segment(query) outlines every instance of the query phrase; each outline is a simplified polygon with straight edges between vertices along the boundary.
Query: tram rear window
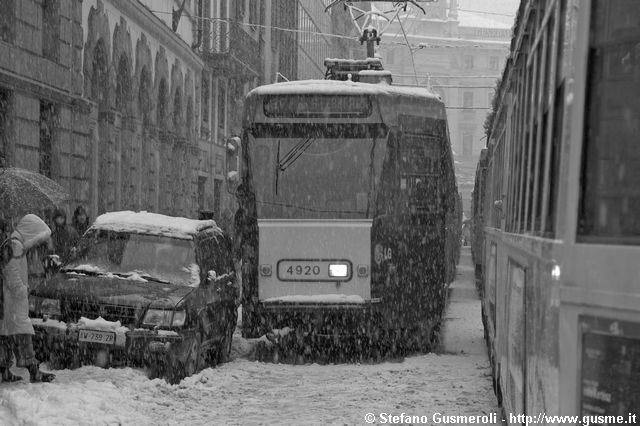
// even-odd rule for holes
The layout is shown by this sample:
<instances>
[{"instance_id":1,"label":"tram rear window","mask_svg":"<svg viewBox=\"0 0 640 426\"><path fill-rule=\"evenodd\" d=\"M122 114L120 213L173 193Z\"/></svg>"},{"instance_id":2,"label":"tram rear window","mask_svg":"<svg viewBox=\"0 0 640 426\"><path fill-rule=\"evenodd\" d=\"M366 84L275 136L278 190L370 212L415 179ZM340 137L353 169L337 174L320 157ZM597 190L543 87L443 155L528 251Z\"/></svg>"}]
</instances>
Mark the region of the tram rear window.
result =
<instances>
[{"instance_id":1,"label":"tram rear window","mask_svg":"<svg viewBox=\"0 0 640 426\"><path fill-rule=\"evenodd\" d=\"M264 114L268 117L303 118L319 118L323 117L346 118L362 118L370 116L372 112L372 104L369 96L359 95L273 95L264 97Z\"/></svg>"}]
</instances>

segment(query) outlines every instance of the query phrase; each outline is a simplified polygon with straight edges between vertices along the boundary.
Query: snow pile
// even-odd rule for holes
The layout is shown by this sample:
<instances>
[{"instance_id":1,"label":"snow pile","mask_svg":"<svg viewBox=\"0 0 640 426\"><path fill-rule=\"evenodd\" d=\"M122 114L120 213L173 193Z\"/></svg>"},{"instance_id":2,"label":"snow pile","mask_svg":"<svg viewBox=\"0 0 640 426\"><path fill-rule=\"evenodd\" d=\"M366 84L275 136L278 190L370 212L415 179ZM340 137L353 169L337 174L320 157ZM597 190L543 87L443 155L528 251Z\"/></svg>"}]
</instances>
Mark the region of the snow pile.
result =
<instances>
[{"instance_id":1,"label":"snow pile","mask_svg":"<svg viewBox=\"0 0 640 426\"><path fill-rule=\"evenodd\" d=\"M100 317L94 320L85 317L81 317L77 324L77 328L102 331L111 331L116 333L116 337L115 342L116 346L124 346L126 342L126 334L129 330L129 328L122 326L120 321L112 322L114 321L108 321Z\"/></svg>"},{"instance_id":2,"label":"snow pile","mask_svg":"<svg viewBox=\"0 0 640 426\"><path fill-rule=\"evenodd\" d=\"M174 217L154 213L126 211L113 212L106 213L98 217L92 227L96 229L107 230L117 232L125 232L144 233L154 235L160 235L174 238L187 239L192 239L193 235L202 230L208 228L213 228L214 232L220 235L223 233L213 220L197 220L180 217Z\"/></svg>"},{"instance_id":3,"label":"snow pile","mask_svg":"<svg viewBox=\"0 0 640 426\"><path fill-rule=\"evenodd\" d=\"M147 425L156 424L143 412L139 412L135 396L130 396L129 391L139 392L146 386L154 386L143 373L128 368L106 370L96 367L84 367L77 370L64 370L56 373L56 381L50 384L28 384L28 373L23 369L13 369L26 379L17 384L9 386L0 386L0 423L4 425L123 425Z\"/></svg>"},{"instance_id":4,"label":"snow pile","mask_svg":"<svg viewBox=\"0 0 640 426\"><path fill-rule=\"evenodd\" d=\"M329 304L362 304L366 302L361 296L357 295L333 294L325 294L321 295L292 295L268 298L262 301L266 303L306 303Z\"/></svg>"},{"instance_id":5,"label":"snow pile","mask_svg":"<svg viewBox=\"0 0 640 426\"><path fill-rule=\"evenodd\" d=\"M62 331L66 331L68 327L66 323L58 320L50 319L45 320L41 318L30 318L32 325L37 326L41 326L49 328L54 328Z\"/></svg>"}]
</instances>

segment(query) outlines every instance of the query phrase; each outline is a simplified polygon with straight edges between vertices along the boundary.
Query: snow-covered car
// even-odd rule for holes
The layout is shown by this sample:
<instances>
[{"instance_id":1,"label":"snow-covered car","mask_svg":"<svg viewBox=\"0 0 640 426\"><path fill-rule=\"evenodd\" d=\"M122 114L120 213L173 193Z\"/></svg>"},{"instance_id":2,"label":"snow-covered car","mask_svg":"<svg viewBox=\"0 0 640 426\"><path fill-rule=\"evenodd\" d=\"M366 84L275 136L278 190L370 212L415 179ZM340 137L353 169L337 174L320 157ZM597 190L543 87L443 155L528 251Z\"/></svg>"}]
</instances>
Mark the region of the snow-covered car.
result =
<instances>
[{"instance_id":1,"label":"snow-covered car","mask_svg":"<svg viewBox=\"0 0 640 426\"><path fill-rule=\"evenodd\" d=\"M100 215L79 242L77 254L51 277L31 290L30 313L36 333L34 341L37 354L58 367L75 366L86 363L101 365L145 365L153 376L164 376L173 383L204 368L227 360L236 323L239 295L230 242L213 220L195 220L144 212L122 211Z\"/></svg>"}]
</instances>

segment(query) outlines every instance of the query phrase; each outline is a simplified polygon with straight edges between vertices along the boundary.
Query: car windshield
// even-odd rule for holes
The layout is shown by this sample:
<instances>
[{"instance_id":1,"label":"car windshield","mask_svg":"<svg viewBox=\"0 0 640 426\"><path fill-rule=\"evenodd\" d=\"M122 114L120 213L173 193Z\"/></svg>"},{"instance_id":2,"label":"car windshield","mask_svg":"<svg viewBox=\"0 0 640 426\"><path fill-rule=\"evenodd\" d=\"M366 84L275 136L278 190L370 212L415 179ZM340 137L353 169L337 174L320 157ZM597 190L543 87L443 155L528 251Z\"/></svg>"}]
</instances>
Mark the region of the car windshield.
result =
<instances>
[{"instance_id":1,"label":"car windshield","mask_svg":"<svg viewBox=\"0 0 640 426\"><path fill-rule=\"evenodd\" d=\"M162 236L98 230L86 234L82 239L77 257L63 268L64 270L90 274L114 274L124 277L145 279L149 281L164 282L185 285L196 285L199 281L199 272L195 259L193 241Z\"/></svg>"}]
</instances>

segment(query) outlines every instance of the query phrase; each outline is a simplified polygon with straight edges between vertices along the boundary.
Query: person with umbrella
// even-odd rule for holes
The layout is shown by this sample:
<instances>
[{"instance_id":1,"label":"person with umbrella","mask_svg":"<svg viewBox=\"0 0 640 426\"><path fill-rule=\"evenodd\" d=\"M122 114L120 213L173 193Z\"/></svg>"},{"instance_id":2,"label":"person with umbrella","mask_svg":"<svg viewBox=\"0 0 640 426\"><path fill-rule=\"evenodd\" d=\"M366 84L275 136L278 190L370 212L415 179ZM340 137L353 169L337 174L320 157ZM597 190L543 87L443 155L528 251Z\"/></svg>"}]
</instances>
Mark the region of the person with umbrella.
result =
<instances>
[{"instance_id":1,"label":"person with umbrella","mask_svg":"<svg viewBox=\"0 0 640 426\"><path fill-rule=\"evenodd\" d=\"M13 375L10 370L12 363L12 353L16 358L16 366L28 369L31 382L50 382L56 377L52 374L44 372L39 369L39 362L35 356L32 339L35 332L28 316L29 308L28 296L29 292L28 279L28 269L26 253L49 241L51 234L50 228L37 216L33 214L26 214L17 224L11 236L11 258L3 268L3 316L0 320L0 373L2 381L9 382L20 380L19 376Z\"/></svg>"}]
</instances>

